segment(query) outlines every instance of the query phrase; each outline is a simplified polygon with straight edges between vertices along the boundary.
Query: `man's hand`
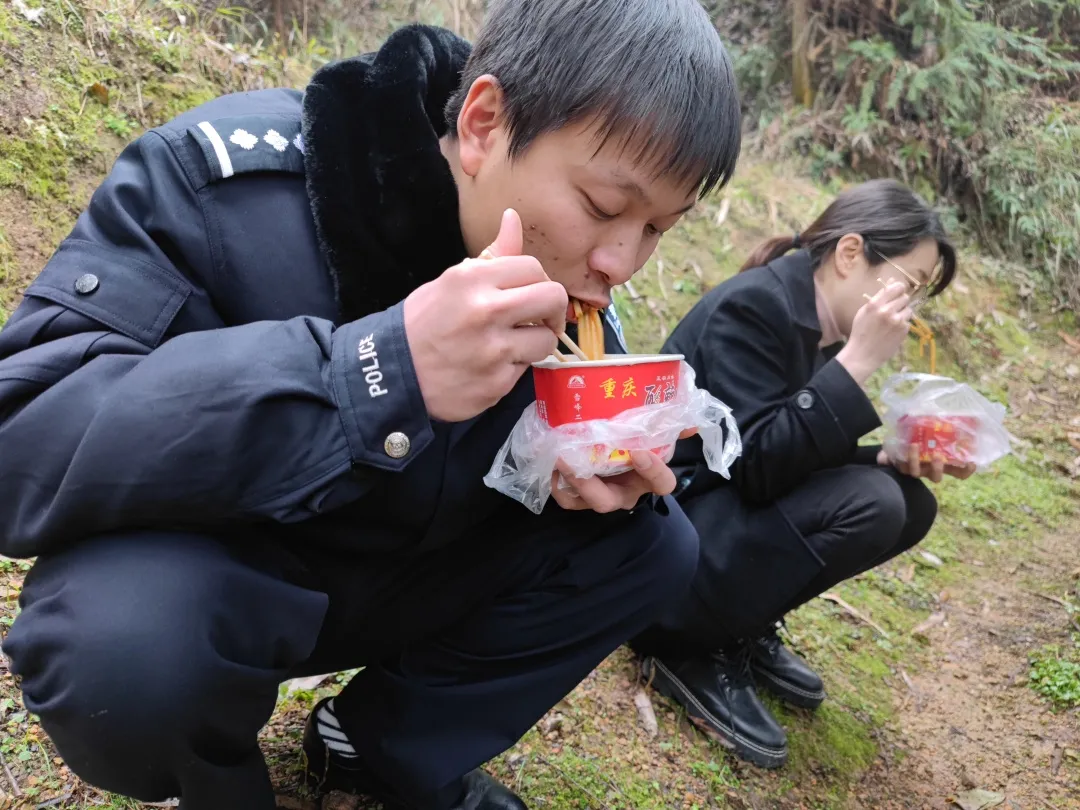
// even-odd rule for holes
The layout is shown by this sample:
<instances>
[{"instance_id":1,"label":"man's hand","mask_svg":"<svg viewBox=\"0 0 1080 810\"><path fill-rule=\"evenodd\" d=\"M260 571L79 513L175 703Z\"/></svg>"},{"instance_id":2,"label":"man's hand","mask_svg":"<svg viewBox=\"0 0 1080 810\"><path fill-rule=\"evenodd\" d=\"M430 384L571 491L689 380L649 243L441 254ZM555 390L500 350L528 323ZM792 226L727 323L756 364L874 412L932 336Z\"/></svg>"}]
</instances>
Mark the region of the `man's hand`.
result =
<instances>
[{"instance_id":1,"label":"man's hand","mask_svg":"<svg viewBox=\"0 0 1080 810\"><path fill-rule=\"evenodd\" d=\"M552 477L552 496L561 507L568 510L590 510L600 513L606 513L634 508L643 494L669 495L674 491L677 482L674 474L661 458L652 452L635 450L630 455L635 469L615 476L580 478L573 475L560 461ZM679 438L684 440L697 432L696 427L682 432ZM560 474L570 488L559 489Z\"/></svg>"},{"instance_id":2,"label":"man's hand","mask_svg":"<svg viewBox=\"0 0 1080 810\"><path fill-rule=\"evenodd\" d=\"M568 299L565 288L549 279L536 258L522 255L523 239L521 220L514 210L506 210L495 242L488 249L490 259L467 259L411 293L404 301L405 329L420 389L430 418L450 422L465 421L485 411L509 393L530 364L547 358L557 346L556 333L564 330Z\"/></svg>"},{"instance_id":3,"label":"man's hand","mask_svg":"<svg viewBox=\"0 0 1080 810\"><path fill-rule=\"evenodd\" d=\"M906 475L917 478L922 477L927 477L935 483L941 483L945 474L961 480L968 478L976 471L976 466L973 462L960 466L947 464L939 457L930 462L920 462L918 446L912 445L908 447L907 457L900 460L892 460L884 450L880 451L878 457L878 464L884 466L891 465Z\"/></svg>"}]
</instances>

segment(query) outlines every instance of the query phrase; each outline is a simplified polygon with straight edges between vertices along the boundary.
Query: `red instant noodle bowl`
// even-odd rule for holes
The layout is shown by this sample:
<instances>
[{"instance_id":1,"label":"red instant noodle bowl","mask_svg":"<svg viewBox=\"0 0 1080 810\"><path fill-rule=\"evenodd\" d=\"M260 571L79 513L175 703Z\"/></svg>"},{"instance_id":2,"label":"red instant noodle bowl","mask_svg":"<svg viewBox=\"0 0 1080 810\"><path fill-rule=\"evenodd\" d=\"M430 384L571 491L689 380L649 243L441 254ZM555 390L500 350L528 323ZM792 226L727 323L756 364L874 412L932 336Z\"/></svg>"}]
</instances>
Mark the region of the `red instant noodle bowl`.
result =
<instances>
[{"instance_id":1,"label":"red instant noodle bowl","mask_svg":"<svg viewBox=\"0 0 1080 810\"><path fill-rule=\"evenodd\" d=\"M679 355L614 355L603 360L559 362L553 358L533 366L536 401L527 407L494 461L484 483L539 513L550 495L552 477L559 460L577 477L614 475L633 469L630 455L633 450L650 450L669 462L681 431L697 427L709 468L728 478L728 468L741 451L741 438L731 412L724 403L694 385L694 372Z\"/></svg>"},{"instance_id":2,"label":"red instant noodle bowl","mask_svg":"<svg viewBox=\"0 0 1080 810\"><path fill-rule=\"evenodd\" d=\"M537 415L551 428L609 418L637 407L657 407L674 400L678 395L682 355L630 356L612 356L606 360L571 363L549 361L533 365ZM667 462L674 451L674 442L653 447L646 437L618 447L600 443L593 444L590 460L597 475L614 474L631 468L630 451L637 449L652 450Z\"/></svg>"}]
</instances>

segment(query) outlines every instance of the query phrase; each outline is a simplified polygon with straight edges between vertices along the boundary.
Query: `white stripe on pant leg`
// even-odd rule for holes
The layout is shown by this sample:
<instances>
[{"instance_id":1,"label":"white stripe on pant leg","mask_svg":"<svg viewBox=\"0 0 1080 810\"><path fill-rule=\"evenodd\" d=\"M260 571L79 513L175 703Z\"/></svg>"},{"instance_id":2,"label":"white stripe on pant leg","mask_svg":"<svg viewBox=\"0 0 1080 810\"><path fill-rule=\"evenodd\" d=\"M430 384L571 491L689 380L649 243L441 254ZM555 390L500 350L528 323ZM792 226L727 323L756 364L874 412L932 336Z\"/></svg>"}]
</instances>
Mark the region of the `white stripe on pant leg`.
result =
<instances>
[{"instance_id":1,"label":"white stripe on pant leg","mask_svg":"<svg viewBox=\"0 0 1080 810\"><path fill-rule=\"evenodd\" d=\"M320 735L327 741L333 740L343 742L347 744L349 741L347 736L341 731L330 727L321 722L320 721L317 725Z\"/></svg>"},{"instance_id":2,"label":"white stripe on pant leg","mask_svg":"<svg viewBox=\"0 0 1080 810\"><path fill-rule=\"evenodd\" d=\"M318 720L336 729L340 729L340 725L333 713L333 706L331 701L321 709L318 715Z\"/></svg>"},{"instance_id":3,"label":"white stripe on pant leg","mask_svg":"<svg viewBox=\"0 0 1080 810\"><path fill-rule=\"evenodd\" d=\"M331 698L318 712L316 717L318 733L323 742L334 754L343 758L357 758L357 754L341 727L334 714L333 700Z\"/></svg>"},{"instance_id":4,"label":"white stripe on pant leg","mask_svg":"<svg viewBox=\"0 0 1080 810\"><path fill-rule=\"evenodd\" d=\"M232 176L234 172L233 166L231 160L224 142L214 127L209 122L205 121L198 124L199 127L204 133L210 142L217 157L223 178L227 178Z\"/></svg>"},{"instance_id":5,"label":"white stripe on pant leg","mask_svg":"<svg viewBox=\"0 0 1080 810\"><path fill-rule=\"evenodd\" d=\"M351 745L345 743L341 743L333 740L324 740L325 745L338 756L345 758L353 758L358 757Z\"/></svg>"}]
</instances>

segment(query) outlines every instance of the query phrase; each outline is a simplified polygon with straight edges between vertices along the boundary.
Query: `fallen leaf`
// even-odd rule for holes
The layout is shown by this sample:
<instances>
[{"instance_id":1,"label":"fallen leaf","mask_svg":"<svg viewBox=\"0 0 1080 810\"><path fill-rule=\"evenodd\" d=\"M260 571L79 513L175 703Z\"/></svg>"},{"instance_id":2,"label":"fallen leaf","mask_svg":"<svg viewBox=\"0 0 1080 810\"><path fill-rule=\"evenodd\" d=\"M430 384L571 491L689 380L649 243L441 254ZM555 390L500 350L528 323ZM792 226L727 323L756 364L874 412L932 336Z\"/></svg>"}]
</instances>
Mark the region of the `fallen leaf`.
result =
<instances>
[{"instance_id":1,"label":"fallen leaf","mask_svg":"<svg viewBox=\"0 0 1080 810\"><path fill-rule=\"evenodd\" d=\"M109 90L102 82L95 82L87 88L87 93L101 104L107 106L109 102Z\"/></svg>"},{"instance_id":2,"label":"fallen leaf","mask_svg":"<svg viewBox=\"0 0 1080 810\"><path fill-rule=\"evenodd\" d=\"M900 580L906 584L910 584L914 579L916 571L916 564L910 564L903 569L899 574Z\"/></svg>"},{"instance_id":3,"label":"fallen leaf","mask_svg":"<svg viewBox=\"0 0 1080 810\"><path fill-rule=\"evenodd\" d=\"M1058 334L1065 343L1071 348L1076 351L1080 351L1080 341L1074 338L1063 331L1059 331Z\"/></svg>"},{"instance_id":4,"label":"fallen leaf","mask_svg":"<svg viewBox=\"0 0 1080 810\"><path fill-rule=\"evenodd\" d=\"M986 810L1002 804L1005 800L1004 794L996 793L979 789L973 789L957 795L951 799L951 803L959 807L963 810Z\"/></svg>"},{"instance_id":5,"label":"fallen leaf","mask_svg":"<svg viewBox=\"0 0 1080 810\"><path fill-rule=\"evenodd\" d=\"M545 736L560 730L562 728L564 717L560 712L555 712L548 715L540 722L539 726L541 731Z\"/></svg>"},{"instance_id":6,"label":"fallen leaf","mask_svg":"<svg viewBox=\"0 0 1080 810\"><path fill-rule=\"evenodd\" d=\"M928 551L921 551L920 555L923 560L935 567L939 567L943 566L943 560L936 555Z\"/></svg>"},{"instance_id":7,"label":"fallen leaf","mask_svg":"<svg viewBox=\"0 0 1080 810\"><path fill-rule=\"evenodd\" d=\"M647 736L650 740L655 738L658 734L658 724L651 701L644 689L638 689L634 696L634 702L638 712L640 722Z\"/></svg>"},{"instance_id":8,"label":"fallen leaf","mask_svg":"<svg viewBox=\"0 0 1080 810\"><path fill-rule=\"evenodd\" d=\"M927 619L912 629L911 634L914 636L925 636L926 631L945 622L946 616L945 612L934 612Z\"/></svg>"},{"instance_id":9,"label":"fallen leaf","mask_svg":"<svg viewBox=\"0 0 1080 810\"><path fill-rule=\"evenodd\" d=\"M322 810L358 810L360 801L359 796L347 794L340 791L335 791L324 797L322 804Z\"/></svg>"}]
</instances>

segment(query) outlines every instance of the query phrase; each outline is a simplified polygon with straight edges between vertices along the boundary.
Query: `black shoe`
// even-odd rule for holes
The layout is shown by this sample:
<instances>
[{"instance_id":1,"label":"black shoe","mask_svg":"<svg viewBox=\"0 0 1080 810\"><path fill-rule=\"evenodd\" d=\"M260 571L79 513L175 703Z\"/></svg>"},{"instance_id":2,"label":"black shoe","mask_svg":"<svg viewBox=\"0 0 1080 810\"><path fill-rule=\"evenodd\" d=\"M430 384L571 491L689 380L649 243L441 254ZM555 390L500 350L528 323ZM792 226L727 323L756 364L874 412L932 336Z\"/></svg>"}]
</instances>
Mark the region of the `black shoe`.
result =
<instances>
[{"instance_id":1,"label":"black shoe","mask_svg":"<svg viewBox=\"0 0 1080 810\"><path fill-rule=\"evenodd\" d=\"M764 636L751 643L751 669L756 682L790 704L807 709L816 709L825 698L824 686L820 677L798 656L786 648L774 629Z\"/></svg>"},{"instance_id":2,"label":"black shoe","mask_svg":"<svg viewBox=\"0 0 1080 810\"><path fill-rule=\"evenodd\" d=\"M376 799L384 805L384 810L420 810L404 803L395 796L391 788L377 779L357 758L343 757L331 750L318 731L316 717L319 711L330 699L318 702L309 716L305 729L302 746L305 760L305 783L319 796L336 791L348 794L359 794ZM523 801L481 769L476 769L463 778L463 795L451 810L529 810Z\"/></svg>"},{"instance_id":3,"label":"black shoe","mask_svg":"<svg viewBox=\"0 0 1080 810\"><path fill-rule=\"evenodd\" d=\"M749 649L744 647L736 654L715 653L710 656L683 659L648 657L642 663L643 674L661 694L679 703L697 724L703 724L742 758L763 768L778 768L787 760L787 735L756 695L749 670Z\"/></svg>"},{"instance_id":4,"label":"black shoe","mask_svg":"<svg viewBox=\"0 0 1080 810\"><path fill-rule=\"evenodd\" d=\"M524 802L509 789L494 779L481 769L477 769L466 775L464 779L465 794L456 806L452 810L529 810Z\"/></svg>"}]
</instances>

